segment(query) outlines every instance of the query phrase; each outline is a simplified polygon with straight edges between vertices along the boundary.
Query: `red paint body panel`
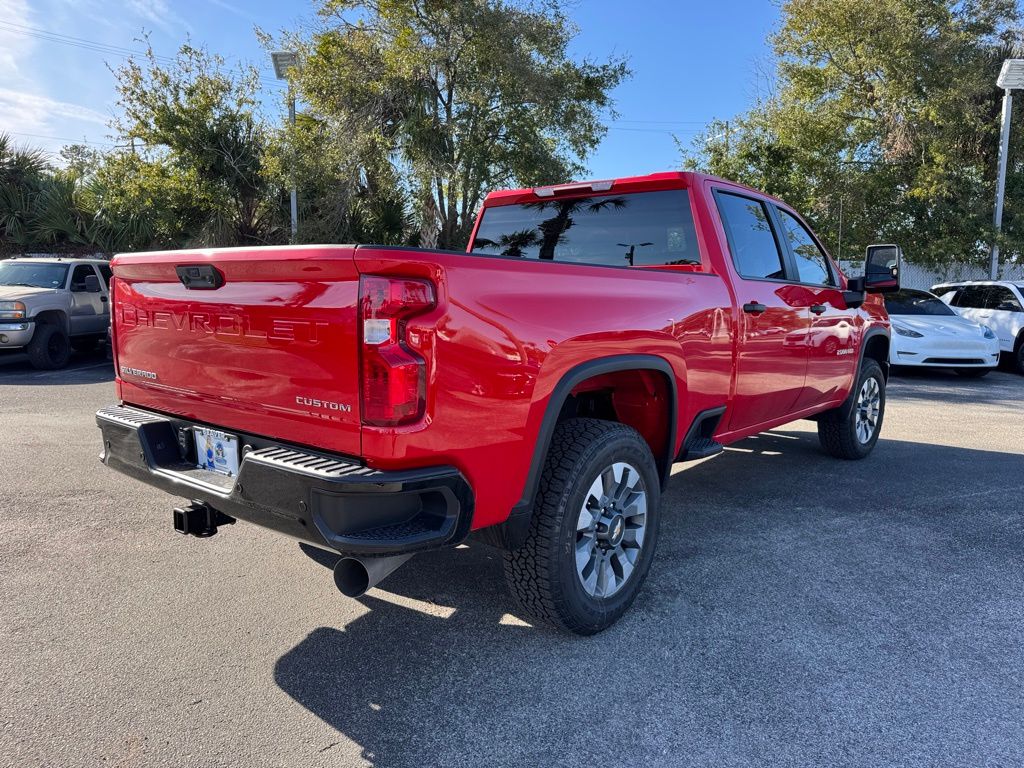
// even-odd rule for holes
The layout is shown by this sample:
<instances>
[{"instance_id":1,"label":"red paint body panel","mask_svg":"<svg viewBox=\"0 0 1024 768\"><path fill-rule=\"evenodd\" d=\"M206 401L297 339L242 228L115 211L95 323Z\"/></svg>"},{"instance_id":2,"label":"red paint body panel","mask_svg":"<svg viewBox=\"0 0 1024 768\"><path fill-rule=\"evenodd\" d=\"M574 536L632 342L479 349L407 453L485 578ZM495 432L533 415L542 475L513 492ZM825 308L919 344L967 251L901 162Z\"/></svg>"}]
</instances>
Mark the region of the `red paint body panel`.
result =
<instances>
[{"instance_id":1,"label":"red paint body panel","mask_svg":"<svg viewBox=\"0 0 1024 768\"><path fill-rule=\"evenodd\" d=\"M694 174L674 173L615 181L614 195L688 187L701 251L701 266L628 268L371 246L322 246L166 252L115 257L114 331L121 402L219 426L357 457L379 470L451 465L462 471L476 495L474 529L503 522L521 497L552 391L573 367L605 357L641 354L661 357L672 369L679 398L676 425L669 425L667 408L646 417L635 404L619 403L652 440L674 426L676 452L695 416L706 408L728 407L717 437L728 442L843 401L851 387L858 354L828 357L828 338L840 337L859 352L864 331L872 324L888 326L880 300L848 311L839 291L742 280L735 274L710 186L738 186ZM436 287L437 307L410 320L405 333L426 364L426 411L420 422L392 429L362 425L359 412L360 361L357 301L360 274L428 278ZM224 274L224 286L212 291L186 290L176 277L175 266L210 263ZM532 189L490 194L484 208L537 199ZM774 308L754 322L739 307L754 298ZM660 402L650 379L637 379L643 403ZM826 300L834 309L812 322L808 306ZM337 404L335 411L302 404L311 399Z\"/></svg>"},{"instance_id":2,"label":"red paint body panel","mask_svg":"<svg viewBox=\"0 0 1024 768\"><path fill-rule=\"evenodd\" d=\"M114 257L113 267L117 275L113 316L119 368L118 391L122 401L226 428L264 435L351 455L359 455L358 359L355 312L358 282L352 247L322 247L182 251ZM175 265L214 263L224 276L225 284L217 290L186 290L175 273ZM297 397L314 398L350 408L330 410L299 404ZM124 373L125 367L156 375L156 380Z\"/></svg>"}]
</instances>

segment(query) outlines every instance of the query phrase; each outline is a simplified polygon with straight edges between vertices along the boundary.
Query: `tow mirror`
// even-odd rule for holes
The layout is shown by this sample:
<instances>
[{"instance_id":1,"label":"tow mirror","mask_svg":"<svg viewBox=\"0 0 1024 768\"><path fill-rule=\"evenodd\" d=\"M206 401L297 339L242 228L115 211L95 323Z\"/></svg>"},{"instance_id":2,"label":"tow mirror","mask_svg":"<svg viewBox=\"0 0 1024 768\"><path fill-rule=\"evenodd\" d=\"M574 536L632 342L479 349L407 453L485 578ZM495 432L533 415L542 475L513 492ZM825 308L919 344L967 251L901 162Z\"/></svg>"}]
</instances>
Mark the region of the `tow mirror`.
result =
<instances>
[{"instance_id":1,"label":"tow mirror","mask_svg":"<svg viewBox=\"0 0 1024 768\"><path fill-rule=\"evenodd\" d=\"M864 273L864 290L876 293L890 293L900 291L900 276L902 264L902 253L899 246L892 244L874 244L867 246Z\"/></svg>"},{"instance_id":2,"label":"tow mirror","mask_svg":"<svg viewBox=\"0 0 1024 768\"><path fill-rule=\"evenodd\" d=\"M84 279L84 284L85 292L92 293L100 293L101 289L99 279L96 275L87 275Z\"/></svg>"}]
</instances>

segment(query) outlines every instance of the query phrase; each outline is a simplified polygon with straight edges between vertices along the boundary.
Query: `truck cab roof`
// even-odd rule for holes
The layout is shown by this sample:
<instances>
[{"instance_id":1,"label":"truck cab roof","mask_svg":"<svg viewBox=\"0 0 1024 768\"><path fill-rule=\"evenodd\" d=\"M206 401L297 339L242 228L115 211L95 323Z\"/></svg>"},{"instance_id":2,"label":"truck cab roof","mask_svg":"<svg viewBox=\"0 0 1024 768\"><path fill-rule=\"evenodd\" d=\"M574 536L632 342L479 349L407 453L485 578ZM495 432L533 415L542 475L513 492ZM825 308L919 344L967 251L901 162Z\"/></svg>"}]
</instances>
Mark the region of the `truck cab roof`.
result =
<instances>
[{"instance_id":1,"label":"truck cab roof","mask_svg":"<svg viewBox=\"0 0 1024 768\"><path fill-rule=\"evenodd\" d=\"M766 198L786 206L784 202L751 187L712 175L687 171L671 171L614 179L594 180L520 189L495 191L487 194L483 207L517 204L563 195L584 194L588 192L605 193L617 192L630 193L696 187L706 180L714 181L731 187L745 190L759 197Z\"/></svg>"}]
</instances>

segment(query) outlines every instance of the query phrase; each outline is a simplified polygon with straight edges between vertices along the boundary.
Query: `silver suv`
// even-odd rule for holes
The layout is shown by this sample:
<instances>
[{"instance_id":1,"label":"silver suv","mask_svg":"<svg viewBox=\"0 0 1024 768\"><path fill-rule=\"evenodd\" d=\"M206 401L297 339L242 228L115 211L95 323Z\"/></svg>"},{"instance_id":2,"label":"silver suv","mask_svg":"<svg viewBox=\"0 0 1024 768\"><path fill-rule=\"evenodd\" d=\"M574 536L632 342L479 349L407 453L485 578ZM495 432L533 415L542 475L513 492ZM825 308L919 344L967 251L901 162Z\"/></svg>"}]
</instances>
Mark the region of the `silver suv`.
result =
<instances>
[{"instance_id":1,"label":"silver suv","mask_svg":"<svg viewBox=\"0 0 1024 768\"><path fill-rule=\"evenodd\" d=\"M932 291L964 317L973 322L989 327L997 336L1002 352L1011 355L1018 372L1024 374L1024 282L1004 281L972 281L944 283L932 287Z\"/></svg>"},{"instance_id":2,"label":"silver suv","mask_svg":"<svg viewBox=\"0 0 1024 768\"><path fill-rule=\"evenodd\" d=\"M92 349L106 336L110 321L108 284L111 276L109 262L98 259L56 258L16 258L0 261L0 349L24 348L32 365L40 369L55 369L67 365L72 349L84 351Z\"/></svg>"}]
</instances>

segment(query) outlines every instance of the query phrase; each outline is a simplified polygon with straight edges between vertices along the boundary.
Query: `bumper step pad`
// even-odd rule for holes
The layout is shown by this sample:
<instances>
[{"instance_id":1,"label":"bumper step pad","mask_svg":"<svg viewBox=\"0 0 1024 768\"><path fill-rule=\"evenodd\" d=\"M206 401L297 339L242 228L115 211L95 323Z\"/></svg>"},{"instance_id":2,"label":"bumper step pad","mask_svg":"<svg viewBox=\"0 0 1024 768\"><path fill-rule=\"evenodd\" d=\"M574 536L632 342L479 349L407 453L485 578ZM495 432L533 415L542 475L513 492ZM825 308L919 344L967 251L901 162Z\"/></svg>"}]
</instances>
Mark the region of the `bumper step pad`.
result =
<instances>
[{"instance_id":1,"label":"bumper step pad","mask_svg":"<svg viewBox=\"0 0 1024 768\"><path fill-rule=\"evenodd\" d=\"M413 552L459 543L468 534L473 512L473 493L463 476L452 467L391 471L374 470L352 459L309 451L258 436L236 433L243 449L237 478L199 468L187 453L190 439L183 439L196 424L182 419L124 406L108 406L95 414L104 439L103 463L133 477L228 516L256 523L315 545L347 554L381 555Z\"/></svg>"}]
</instances>

